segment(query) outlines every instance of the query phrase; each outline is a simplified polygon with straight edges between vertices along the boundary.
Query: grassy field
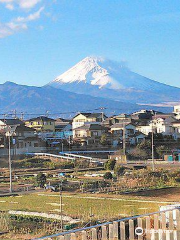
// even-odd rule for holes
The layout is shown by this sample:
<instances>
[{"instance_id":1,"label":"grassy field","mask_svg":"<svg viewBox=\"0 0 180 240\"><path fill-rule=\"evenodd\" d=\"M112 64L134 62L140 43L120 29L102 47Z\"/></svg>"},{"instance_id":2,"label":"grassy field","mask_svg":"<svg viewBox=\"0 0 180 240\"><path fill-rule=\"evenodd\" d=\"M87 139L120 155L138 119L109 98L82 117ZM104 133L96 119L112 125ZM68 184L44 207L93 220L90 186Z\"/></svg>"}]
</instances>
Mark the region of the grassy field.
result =
<instances>
[{"instance_id":1,"label":"grassy field","mask_svg":"<svg viewBox=\"0 0 180 240\"><path fill-rule=\"evenodd\" d=\"M82 221L86 221L90 219L90 214L94 214L94 219L103 220L116 218L120 218L126 216L141 214L157 211L161 205L165 205L168 203L159 201L140 200L136 197L129 199L127 197L123 198L117 197L112 199L107 197L96 196L92 194L91 195L83 194L69 194L63 193L63 211L64 215L70 216L74 218L78 218L82 220ZM32 194L13 197L6 197L0 198L0 210L3 211L13 210L32 211L39 212L54 213L58 214L59 210L59 195L50 193L35 193L37 194Z\"/></svg>"}]
</instances>

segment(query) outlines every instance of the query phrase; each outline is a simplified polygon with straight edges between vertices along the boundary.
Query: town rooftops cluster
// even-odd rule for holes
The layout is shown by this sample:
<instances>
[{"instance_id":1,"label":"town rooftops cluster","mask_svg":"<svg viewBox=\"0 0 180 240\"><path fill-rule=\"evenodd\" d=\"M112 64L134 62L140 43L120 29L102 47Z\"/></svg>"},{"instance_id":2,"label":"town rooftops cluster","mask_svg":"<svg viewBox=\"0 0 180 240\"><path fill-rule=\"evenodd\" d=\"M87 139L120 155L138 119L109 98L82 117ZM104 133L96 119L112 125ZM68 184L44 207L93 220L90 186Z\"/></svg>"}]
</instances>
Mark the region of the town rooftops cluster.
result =
<instances>
[{"instance_id":1,"label":"town rooftops cluster","mask_svg":"<svg viewBox=\"0 0 180 240\"><path fill-rule=\"evenodd\" d=\"M89 112L82 112L78 113L71 119L66 119L60 118L54 119L47 116L38 116L26 120L14 118L0 119L0 144L1 148L6 148L4 138L6 137L6 133L11 127L12 137L15 141L17 152L22 153L29 151L33 152L36 151L45 151L45 147L53 147L53 143L59 144L63 141L67 141L70 145L78 142L83 145L99 144L103 138L107 140L108 144L114 146L115 144L122 143L123 137L125 136L127 142L132 145L135 145L146 138L153 131L154 133L171 136L175 140L180 139L180 106L175 106L173 113L163 113L150 110L143 110L130 114L121 114L114 116L107 117L103 112L97 112L93 113Z\"/></svg>"}]
</instances>

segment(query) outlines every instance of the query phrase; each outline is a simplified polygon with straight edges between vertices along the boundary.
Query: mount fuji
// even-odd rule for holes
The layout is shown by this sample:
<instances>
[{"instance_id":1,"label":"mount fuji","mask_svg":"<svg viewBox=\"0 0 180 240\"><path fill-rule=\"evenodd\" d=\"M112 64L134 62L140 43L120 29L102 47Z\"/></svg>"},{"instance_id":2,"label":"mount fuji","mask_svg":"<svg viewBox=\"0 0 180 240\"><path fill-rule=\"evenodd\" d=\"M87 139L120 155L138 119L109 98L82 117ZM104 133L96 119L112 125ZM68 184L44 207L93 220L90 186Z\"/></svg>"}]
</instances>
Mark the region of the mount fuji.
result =
<instances>
[{"instance_id":1,"label":"mount fuji","mask_svg":"<svg viewBox=\"0 0 180 240\"><path fill-rule=\"evenodd\" d=\"M54 80L48 84L53 87L76 93L84 94L96 97L101 97L110 99L123 101L135 103L148 104L154 104L167 102L180 101L180 88L175 87L164 84L150 79L133 72L127 67L123 63L119 63L114 61L108 60L101 57L86 57L81 61L67 71L59 76Z\"/></svg>"}]
</instances>

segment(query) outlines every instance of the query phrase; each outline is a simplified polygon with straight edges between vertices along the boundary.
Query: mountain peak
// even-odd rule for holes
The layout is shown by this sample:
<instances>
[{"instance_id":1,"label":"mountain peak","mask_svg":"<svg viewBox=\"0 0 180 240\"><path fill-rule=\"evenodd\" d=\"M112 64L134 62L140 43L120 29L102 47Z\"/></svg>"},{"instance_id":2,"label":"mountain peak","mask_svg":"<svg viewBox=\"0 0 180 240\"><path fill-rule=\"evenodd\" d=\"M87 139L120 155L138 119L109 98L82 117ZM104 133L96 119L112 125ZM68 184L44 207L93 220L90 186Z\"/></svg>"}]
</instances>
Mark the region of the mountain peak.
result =
<instances>
[{"instance_id":1,"label":"mountain peak","mask_svg":"<svg viewBox=\"0 0 180 240\"><path fill-rule=\"evenodd\" d=\"M90 56L85 58L71 68L67 71L56 78L51 84L61 84L59 85L70 83L87 83L89 84L98 86L100 88L106 87L108 88L115 89L122 88L122 85L120 84L110 76L110 74L109 70L113 70L112 69L117 67L116 64L110 63L110 61L103 58L103 57Z\"/></svg>"}]
</instances>

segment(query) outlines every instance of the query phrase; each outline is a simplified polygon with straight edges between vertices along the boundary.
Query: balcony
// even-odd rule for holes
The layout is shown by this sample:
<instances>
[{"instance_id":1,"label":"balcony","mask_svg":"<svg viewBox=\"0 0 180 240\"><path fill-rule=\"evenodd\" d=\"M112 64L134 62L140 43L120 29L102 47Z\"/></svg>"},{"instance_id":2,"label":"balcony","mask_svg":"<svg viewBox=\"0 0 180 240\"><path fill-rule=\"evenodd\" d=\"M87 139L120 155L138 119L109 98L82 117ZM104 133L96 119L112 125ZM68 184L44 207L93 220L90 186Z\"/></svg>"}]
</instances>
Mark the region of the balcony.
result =
<instances>
[{"instance_id":1,"label":"balcony","mask_svg":"<svg viewBox=\"0 0 180 240\"><path fill-rule=\"evenodd\" d=\"M129 217L118 220L112 222L108 222L93 226L80 229L73 230L39 238L33 240L39 240L44 239L51 240L55 240L59 239L64 240L137 240L180 240L180 208L175 208L169 210L161 211L147 214L131 217Z\"/></svg>"}]
</instances>

